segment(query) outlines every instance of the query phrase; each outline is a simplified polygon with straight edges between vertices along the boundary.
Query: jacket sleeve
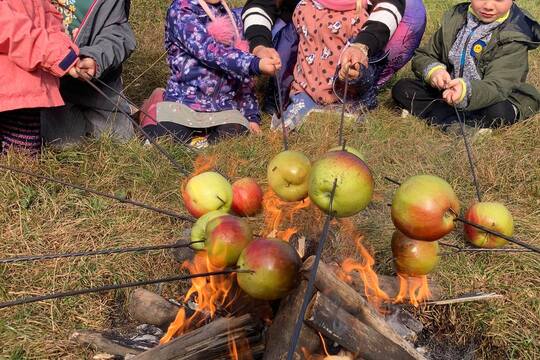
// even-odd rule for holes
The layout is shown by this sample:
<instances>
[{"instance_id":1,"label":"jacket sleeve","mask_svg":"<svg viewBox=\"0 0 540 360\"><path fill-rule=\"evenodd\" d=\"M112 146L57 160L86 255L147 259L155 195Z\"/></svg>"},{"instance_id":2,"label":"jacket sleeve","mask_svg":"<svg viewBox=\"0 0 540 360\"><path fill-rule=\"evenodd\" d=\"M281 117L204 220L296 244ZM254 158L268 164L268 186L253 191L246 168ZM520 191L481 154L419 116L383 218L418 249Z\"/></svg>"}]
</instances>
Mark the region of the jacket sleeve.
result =
<instances>
[{"instance_id":1,"label":"jacket sleeve","mask_svg":"<svg viewBox=\"0 0 540 360\"><path fill-rule=\"evenodd\" d=\"M470 87L469 91L470 95L466 111L473 111L478 110L508 99L510 95L524 80L524 75L528 70L527 60L528 58L528 49L526 45L519 42L512 42L502 45L502 48L497 50L497 56L486 64L484 71L482 80L471 80L468 84Z\"/></svg>"},{"instance_id":2,"label":"jacket sleeve","mask_svg":"<svg viewBox=\"0 0 540 360\"><path fill-rule=\"evenodd\" d=\"M375 55L382 52L395 32L403 17L405 12L405 0L372 0L367 2L371 4L371 10L368 19L360 32L353 41L356 43L360 43L367 46L371 55Z\"/></svg>"},{"instance_id":3,"label":"jacket sleeve","mask_svg":"<svg viewBox=\"0 0 540 360\"><path fill-rule=\"evenodd\" d=\"M440 27L432 36L425 45L417 49L412 60L412 69L418 78L428 81L431 70L441 66L446 68L442 61L443 59L443 27Z\"/></svg>"},{"instance_id":4,"label":"jacket sleeve","mask_svg":"<svg viewBox=\"0 0 540 360\"><path fill-rule=\"evenodd\" d=\"M63 76L77 60L78 48L63 31L60 20L55 21L56 11L48 7L45 8L45 26L41 28L35 27L28 14L21 11L11 5L11 0L0 0L0 53L7 55L8 59L24 70L30 72L40 68L58 77Z\"/></svg>"},{"instance_id":5,"label":"jacket sleeve","mask_svg":"<svg viewBox=\"0 0 540 360\"><path fill-rule=\"evenodd\" d=\"M255 82L251 81L247 83L243 83L241 88L237 96L237 102L239 110L249 122L260 123L261 120L258 102L255 89L254 83Z\"/></svg>"},{"instance_id":6,"label":"jacket sleeve","mask_svg":"<svg viewBox=\"0 0 540 360\"><path fill-rule=\"evenodd\" d=\"M218 42L214 38L208 34L206 27L198 20L197 15L183 7L180 11L173 12L169 12L167 29L170 33L166 35L170 40L175 42L181 48L210 68L223 71L240 80L245 80L251 75L256 75L254 69L258 69L258 59L252 55Z\"/></svg>"},{"instance_id":7,"label":"jacket sleeve","mask_svg":"<svg viewBox=\"0 0 540 360\"><path fill-rule=\"evenodd\" d=\"M82 46L79 54L83 57L91 57L97 62L97 69L96 76L100 77L109 70L118 68L131 54L135 50L136 44L135 36L131 27L128 21L128 12L129 0L118 0L110 2L114 4L112 8L103 7L97 11L110 10L107 14L102 14L98 13L97 16L106 17L105 23L92 43L88 46Z\"/></svg>"},{"instance_id":8,"label":"jacket sleeve","mask_svg":"<svg viewBox=\"0 0 540 360\"><path fill-rule=\"evenodd\" d=\"M246 39L249 41L251 51L256 47L260 45L267 47L273 47L272 36L272 28L278 16L278 9L276 4L276 0L248 0L245 5L242 12L242 18L244 25L244 31Z\"/></svg>"}]
</instances>

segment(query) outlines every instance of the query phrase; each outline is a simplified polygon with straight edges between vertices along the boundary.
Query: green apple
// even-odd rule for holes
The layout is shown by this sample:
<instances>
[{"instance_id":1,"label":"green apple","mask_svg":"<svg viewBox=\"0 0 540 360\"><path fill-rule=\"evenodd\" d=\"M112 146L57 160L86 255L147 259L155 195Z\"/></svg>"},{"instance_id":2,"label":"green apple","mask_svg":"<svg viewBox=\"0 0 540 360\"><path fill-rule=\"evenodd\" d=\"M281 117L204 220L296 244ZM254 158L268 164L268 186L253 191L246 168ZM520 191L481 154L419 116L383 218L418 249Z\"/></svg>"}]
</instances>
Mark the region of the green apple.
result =
<instances>
[{"instance_id":1,"label":"green apple","mask_svg":"<svg viewBox=\"0 0 540 360\"><path fill-rule=\"evenodd\" d=\"M370 170L366 164L357 156L344 150L327 152L321 159L314 163L309 180L309 195L311 200L322 210L328 213L330 210L330 197L333 187L334 179L338 179L332 209L335 216L340 217L346 217L354 215L365 208L371 200L373 194L374 184L373 178Z\"/></svg>"},{"instance_id":2,"label":"green apple","mask_svg":"<svg viewBox=\"0 0 540 360\"><path fill-rule=\"evenodd\" d=\"M253 237L251 228L248 222L244 219L231 215L221 215L208 222L206 229L206 247L209 261L215 266L221 268L235 265L241 253L248 244L252 241Z\"/></svg>"},{"instance_id":3,"label":"green apple","mask_svg":"<svg viewBox=\"0 0 540 360\"><path fill-rule=\"evenodd\" d=\"M361 159L361 160L365 161L365 157L361 150L355 148L350 146L345 146L344 152L345 151L355 155ZM334 151L343 151L343 147L342 146L338 146L330 149L329 152Z\"/></svg>"},{"instance_id":4,"label":"green apple","mask_svg":"<svg viewBox=\"0 0 540 360\"><path fill-rule=\"evenodd\" d=\"M430 175L417 175L409 178L399 186L393 197L391 210L391 214L394 225L408 237L419 240L432 241L437 240L443 237L454 229L455 214L459 214L460 206L459 201L452 188L446 181L439 177Z\"/></svg>"},{"instance_id":5,"label":"green apple","mask_svg":"<svg viewBox=\"0 0 540 360\"><path fill-rule=\"evenodd\" d=\"M474 204L466 213L465 219L471 222L485 227L489 229L511 237L514 231L513 217L509 210L501 203L497 202L482 202ZM507 240L487 233L465 223L464 228L465 236L469 242L478 247L485 248L500 248L507 244Z\"/></svg>"},{"instance_id":6,"label":"green apple","mask_svg":"<svg viewBox=\"0 0 540 360\"><path fill-rule=\"evenodd\" d=\"M237 264L240 270L250 270L254 273L238 273L237 278L239 287L253 298L264 300L275 300L283 297L296 286L299 277L299 273L302 263L298 254L294 248L288 243L281 240L260 238L253 241L244 249L238 260Z\"/></svg>"},{"instance_id":7,"label":"green apple","mask_svg":"<svg viewBox=\"0 0 540 360\"><path fill-rule=\"evenodd\" d=\"M278 197L285 201L293 202L294 201L299 201L307 197L309 176L311 168L311 162L303 153L296 151L288 150L280 153L273 158L270 162L267 169L267 175L270 188L276 193Z\"/></svg>"},{"instance_id":8,"label":"green apple","mask_svg":"<svg viewBox=\"0 0 540 360\"><path fill-rule=\"evenodd\" d=\"M191 230L191 242L197 242L192 244L192 248L196 250L202 250L205 248L206 234L206 227L208 222L216 218L227 214L227 212L222 210L216 210L207 213L198 219L193 226Z\"/></svg>"},{"instance_id":9,"label":"green apple","mask_svg":"<svg viewBox=\"0 0 540 360\"><path fill-rule=\"evenodd\" d=\"M426 275L432 272L439 262L439 245L437 241L430 242L412 239L406 236L397 229L392 236L391 246L395 265L398 274L403 274L416 277L419 276Z\"/></svg>"},{"instance_id":10,"label":"green apple","mask_svg":"<svg viewBox=\"0 0 540 360\"><path fill-rule=\"evenodd\" d=\"M194 217L198 218L211 211L217 210L221 210L228 212L231 208L233 196L232 187L230 183L220 174L216 172L205 172L191 178L187 183L182 194L186 208Z\"/></svg>"}]
</instances>

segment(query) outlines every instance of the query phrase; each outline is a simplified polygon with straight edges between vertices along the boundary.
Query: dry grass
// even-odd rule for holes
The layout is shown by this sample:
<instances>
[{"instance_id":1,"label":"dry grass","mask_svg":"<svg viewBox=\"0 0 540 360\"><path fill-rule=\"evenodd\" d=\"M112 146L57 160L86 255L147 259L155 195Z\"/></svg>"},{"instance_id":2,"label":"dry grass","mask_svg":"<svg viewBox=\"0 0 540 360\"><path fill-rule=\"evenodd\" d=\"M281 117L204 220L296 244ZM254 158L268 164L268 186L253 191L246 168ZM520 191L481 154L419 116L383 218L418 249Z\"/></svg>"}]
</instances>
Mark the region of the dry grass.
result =
<instances>
[{"instance_id":1,"label":"dry grass","mask_svg":"<svg viewBox=\"0 0 540 360\"><path fill-rule=\"evenodd\" d=\"M161 216L26 177L3 173L0 177L0 257L13 255L162 243L168 243L181 237L185 225ZM418 313L438 339L452 344L475 345L477 358L493 359L504 358L536 359L540 357L540 341L538 328L540 321L540 261L538 256L529 254L477 255L460 254L444 258L435 276L450 296L472 290L495 291L505 295L504 301L420 309ZM346 129L348 144L362 148L376 177L376 197L369 209L355 219L374 253L381 273L391 273L389 241L393 229L386 204L390 201L394 187L382 179L385 175L400 179L419 173L431 173L445 178L453 185L465 208L475 199L462 140L442 133L413 118L401 119L385 93L381 97L382 107L370 114L366 125L348 125ZM37 162L12 156L1 160L107 191L121 193L151 204L181 211L181 201L178 190L181 178L158 153L135 142L119 146L106 138L68 151L47 153ZM87 358L90 354L70 345L68 336L76 328L105 328L118 325L125 319L124 306L126 291L91 295L0 310L0 358L18 359ZM540 116L498 132L474 146L485 199L503 201L516 218L516 237L540 245ZM61 290L173 274L177 266L167 254L145 254L55 261L0 267L0 300ZM251 175L265 183L265 166L269 158L281 149L280 136L267 132L262 138L252 137L222 143L208 150L217 157L222 170L233 177ZM168 1L133 0L132 21L139 35L139 50L129 62L126 69L126 84L134 79L162 54L162 17ZM290 143L292 148L304 151L313 159L336 143L338 115L330 117L313 116L300 133L291 136ZM130 96L140 102L153 88L163 84L167 74L166 66L161 62L129 88ZM428 31L433 32L442 12L451 2L428 0L427 5L430 11ZM340 243L339 237L332 242L326 256L350 255L353 249L350 242ZM531 82L540 85L540 57L537 51L531 55ZM303 232L315 236L321 229L305 213L296 220L304 225ZM164 144L189 171L192 160L178 147ZM540 18L540 11L535 0L524 0L519 3ZM164 293L171 296L178 295L179 284L164 287ZM462 242L461 234L457 232L446 241ZM254 221L256 227L263 221Z\"/></svg>"}]
</instances>

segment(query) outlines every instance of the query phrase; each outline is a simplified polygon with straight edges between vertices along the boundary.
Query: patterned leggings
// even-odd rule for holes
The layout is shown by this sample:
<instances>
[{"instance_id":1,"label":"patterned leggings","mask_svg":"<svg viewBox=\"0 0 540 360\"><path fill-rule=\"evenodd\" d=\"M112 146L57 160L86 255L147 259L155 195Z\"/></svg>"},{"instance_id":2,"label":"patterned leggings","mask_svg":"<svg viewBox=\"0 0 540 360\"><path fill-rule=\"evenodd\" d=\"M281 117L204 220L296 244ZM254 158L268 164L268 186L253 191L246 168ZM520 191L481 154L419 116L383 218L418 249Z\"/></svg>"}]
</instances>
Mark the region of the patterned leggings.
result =
<instances>
[{"instance_id":1,"label":"patterned leggings","mask_svg":"<svg viewBox=\"0 0 540 360\"><path fill-rule=\"evenodd\" d=\"M42 143L40 129L40 109L21 109L4 112L0 112L0 144L2 153L5 154L8 150L13 149L25 152L34 155L40 152Z\"/></svg>"}]
</instances>

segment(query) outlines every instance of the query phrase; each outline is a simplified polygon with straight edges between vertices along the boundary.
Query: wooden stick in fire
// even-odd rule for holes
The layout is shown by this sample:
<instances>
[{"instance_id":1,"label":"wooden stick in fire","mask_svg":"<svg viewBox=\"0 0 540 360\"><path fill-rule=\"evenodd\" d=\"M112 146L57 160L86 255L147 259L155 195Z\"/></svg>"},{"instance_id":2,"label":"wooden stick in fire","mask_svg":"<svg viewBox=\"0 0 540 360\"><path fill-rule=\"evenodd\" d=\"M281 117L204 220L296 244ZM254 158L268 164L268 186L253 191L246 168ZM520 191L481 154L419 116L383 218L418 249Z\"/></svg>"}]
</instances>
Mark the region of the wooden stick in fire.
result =
<instances>
[{"instance_id":1,"label":"wooden stick in fire","mask_svg":"<svg viewBox=\"0 0 540 360\"><path fill-rule=\"evenodd\" d=\"M0 303L0 309L26 304L49 300L75 296L93 293L99 293L114 290L163 283L187 280L195 278L204 277L223 275L234 273L252 272L249 270L224 269L226 270L219 271L196 274L175 276L171 277L147 280L135 282L124 283L84 289L73 290L62 292L52 293L45 295L31 297L21 298L14 300Z\"/></svg>"},{"instance_id":2,"label":"wooden stick in fire","mask_svg":"<svg viewBox=\"0 0 540 360\"><path fill-rule=\"evenodd\" d=\"M181 214L168 210L162 209L152 206L133 200L127 199L127 198L109 194L80 185L51 177L38 174L31 171L6 165L0 164L0 169L12 172L26 175L46 181L55 183L82 191L88 193L131 205L175 218L181 220L192 222L192 223L196 221L193 217Z\"/></svg>"},{"instance_id":3,"label":"wooden stick in fire","mask_svg":"<svg viewBox=\"0 0 540 360\"><path fill-rule=\"evenodd\" d=\"M330 195L329 210L324 224L323 229L318 245L314 263L312 267L302 305L296 323L292 338L287 357L287 360L293 360L296 349L304 320L304 319L309 302L314 290L314 286L319 263L320 262L324 245L328 237L329 231L330 223L334 216L333 213L333 206L334 198L337 187L337 177L334 181L332 190Z\"/></svg>"},{"instance_id":4,"label":"wooden stick in fire","mask_svg":"<svg viewBox=\"0 0 540 360\"><path fill-rule=\"evenodd\" d=\"M283 114L284 111L283 104L280 81L278 76L279 74L279 70L274 77L276 85L277 96L278 104L278 111L277 113L280 119L282 129L283 145L285 151L288 150L288 135Z\"/></svg>"}]
</instances>

